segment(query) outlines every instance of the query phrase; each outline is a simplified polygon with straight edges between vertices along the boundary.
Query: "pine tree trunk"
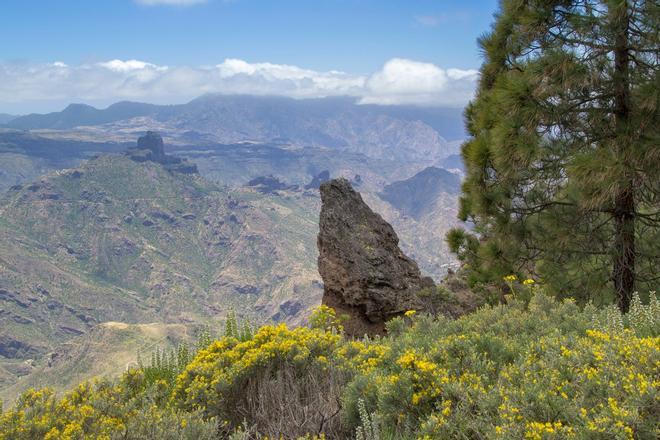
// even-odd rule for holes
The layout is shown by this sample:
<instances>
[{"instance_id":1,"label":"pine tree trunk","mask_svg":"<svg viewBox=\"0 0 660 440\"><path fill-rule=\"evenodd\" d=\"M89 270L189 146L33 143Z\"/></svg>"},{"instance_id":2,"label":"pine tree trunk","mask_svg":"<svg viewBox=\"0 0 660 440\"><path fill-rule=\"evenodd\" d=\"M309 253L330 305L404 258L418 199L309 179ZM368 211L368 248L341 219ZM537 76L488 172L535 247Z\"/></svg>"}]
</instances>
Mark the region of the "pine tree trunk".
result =
<instances>
[{"instance_id":1,"label":"pine tree trunk","mask_svg":"<svg viewBox=\"0 0 660 440\"><path fill-rule=\"evenodd\" d=\"M615 234L613 270L613 278L616 295L617 304L620 310L624 313L628 311L635 284L635 219L634 214L635 206L632 190L618 194L615 204Z\"/></svg>"},{"instance_id":2,"label":"pine tree trunk","mask_svg":"<svg viewBox=\"0 0 660 440\"><path fill-rule=\"evenodd\" d=\"M634 176L631 171L619 185L618 192L614 198L614 217L615 235L613 255L613 279L618 307L623 313L628 312L635 284L635 219ZM628 156L627 151L635 145L630 145L630 119L631 107L629 66L630 62L630 52L628 35L630 19L627 2L623 2L609 12L615 21L616 34L614 53L614 70L613 83L615 95L615 106L614 110L616 129L616 147L619 159L623 165L627 163Z\"/></svg>"}]
</instances>

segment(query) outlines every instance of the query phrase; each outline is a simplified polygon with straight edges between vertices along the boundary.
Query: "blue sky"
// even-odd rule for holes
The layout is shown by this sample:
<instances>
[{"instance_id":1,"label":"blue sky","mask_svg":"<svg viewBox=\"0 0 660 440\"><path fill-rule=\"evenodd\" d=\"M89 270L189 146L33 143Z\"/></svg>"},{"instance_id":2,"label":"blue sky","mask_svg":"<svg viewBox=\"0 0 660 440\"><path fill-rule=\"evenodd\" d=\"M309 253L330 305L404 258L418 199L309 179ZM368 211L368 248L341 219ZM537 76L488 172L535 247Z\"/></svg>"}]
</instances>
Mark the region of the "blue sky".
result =
<instances>
[{"instance_id":1,"label":"blue sky","mask_svg":"<svg viewBox=\"0 0 660 440\"><path fill-rule=\"evenodd\" d=\"M369 78L383 69L390 60L406 60L443 69L473 70L480 66L480 57L475 39L489 28L497 4L495 0L456 1L452 0L205 0L3 0L0 21L0 40L3 44L0 54L0 80L19 82L16 78L36 68L42 73L36 80L48 80L54 74L43 71L44 66L57 62L60 76L63 68L72 69L115 61L139 61L158 73L160 82L167 66L169 82L174 71L180 76L186 68L193 70L222 63L226 60L239 60L248 64L292 66L314 72L342 71L354 78ZM164 93L164 85L157 90L150 82L150 88L139 93L122 90L108 96L74 87L69 94L59 93L56 97L40 96L36 89L12 97L0 89L0 111L24 111L32 104L36 111L55 107L70 99L100 104L123 98L143 100L155 101L188 99L184 94ZM187 91L189 95L207 90L225 92L227 87L205 87L202 81L217 81L216 77L195 78L199 85ZM261 93L277 93L277 88L262 87ZM83 73L67 74L71 81L78 80ZM243 80L241 92L250 91ZM307 96L288 91L283 95ZM323 88L319 94L334 94ZM137 70L133 68L131 76L135 79ZM241 75L256 75L242 70ZM399 65L404 70L409 70L407 65ZM194 3L186 5L162 3ZM155 81L153 74L147 81Z\"/></svg>"}]
</instances>

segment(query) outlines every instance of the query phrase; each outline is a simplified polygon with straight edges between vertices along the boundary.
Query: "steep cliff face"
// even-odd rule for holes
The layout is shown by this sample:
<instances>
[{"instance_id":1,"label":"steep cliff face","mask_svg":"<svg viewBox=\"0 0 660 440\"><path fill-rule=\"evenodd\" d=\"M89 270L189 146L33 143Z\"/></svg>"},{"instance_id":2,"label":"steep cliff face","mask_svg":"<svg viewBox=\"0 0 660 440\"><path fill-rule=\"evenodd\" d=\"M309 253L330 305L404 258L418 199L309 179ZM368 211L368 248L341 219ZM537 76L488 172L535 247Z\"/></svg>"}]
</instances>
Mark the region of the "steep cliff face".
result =
<instances>
[{"instance_id":1,"label":"steep cliff face","mask_svg":"<svg viewBox=\"0 0 660 440\"><path fill-rule=\"evenodd\" d=\"M384 322L411 309L418 310L424 309L424 305L416 293L435 284L431 278L422 276L416 263L405 255L398 246L399 240L393 228L365 204L361 197L345 179L335 179L321 185L320 190L322 202L318 240L319 255L318 264L319 272L324 282L323 304L333 307L339 314L347 314L351 317L344 327L348 336L356 336L382 334L384 330Z\"/></svg>"}]
</instances>

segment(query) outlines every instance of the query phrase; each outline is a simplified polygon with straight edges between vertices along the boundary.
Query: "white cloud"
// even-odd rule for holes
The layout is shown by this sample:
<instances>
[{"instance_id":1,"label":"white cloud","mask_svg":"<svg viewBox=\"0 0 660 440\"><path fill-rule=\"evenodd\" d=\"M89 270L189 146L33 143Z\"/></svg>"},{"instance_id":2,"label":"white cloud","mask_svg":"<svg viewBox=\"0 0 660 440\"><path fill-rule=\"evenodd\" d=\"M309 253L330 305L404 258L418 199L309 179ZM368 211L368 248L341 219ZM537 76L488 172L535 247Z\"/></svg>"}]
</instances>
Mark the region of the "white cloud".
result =
<instances>
[{"instance_id":1,"label":"white cloud","mask_svg":"<svg viewBox=\"0 0 660 440\"><path fill-rule=\"evenodd\" d=\"M115 60L79 65L68 65L60 61L44 64L0 63L0 111L17 112L52 110L73 102L84 102L96 105L105 105L120 100L133 100L160 103L172 103L183 102L205 93L275 95L303 98L334 96L355 96L363 104L406 104L463 107L472 96L478 74L476 70L444 69L433 64L398 58L387 61L382 68L370 75L359 75L338 71L316 71L292 65L268 63L252 63L239 59L227 59L218 64L209 66L164 66L138 60Z\"/></svg>"},{"instance_id":2,"label":"white cloud","mask_svg":"<svg viewBox=\"0 0 660 440\"><path fill-rule=\"evenodd\" d=\"M130 60L124 61L115 59L110 61L98 63L98 67L99 66L106 68L112 71L117 72L123 73L128 72L147 69L165 70L168 68L166 66L160 67L153 64L137 60Z\"/></svg>"},{"instance_id":3,"label":"white cloud","mask_svg":"<svg viewBox=\"0 0 660 440\"><path fill-rule=\"evenodd\" d=\"M475 87L478 74L477 70L443 69L433 64L397 58L387 62L381 70L370 76L366 83L365 92L361 99L361 103L384 104L408 104L456 106L465 104L471 97Z\"/></svg>"},{"instance_id":4,"label":"white cloud","mask_svg":"<svg viewBox=\"0 0 660 440\"><path fill-rule=\"evenodd\" d=\"M135 2L143 5L150 6L164 5L179 6L189 6L197 4L206 3L208 0L135 0Z\"/></svg>"}]
</instances>

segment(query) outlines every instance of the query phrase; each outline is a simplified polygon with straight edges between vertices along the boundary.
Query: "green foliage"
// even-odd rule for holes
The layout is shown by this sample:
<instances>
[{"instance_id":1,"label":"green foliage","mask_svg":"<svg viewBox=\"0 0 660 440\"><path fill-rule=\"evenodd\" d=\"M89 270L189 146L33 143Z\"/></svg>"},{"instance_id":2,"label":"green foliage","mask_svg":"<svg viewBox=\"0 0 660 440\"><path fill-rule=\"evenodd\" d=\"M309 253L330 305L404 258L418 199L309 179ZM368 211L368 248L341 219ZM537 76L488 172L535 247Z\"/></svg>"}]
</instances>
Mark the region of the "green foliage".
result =
<instances>
[{"instance_id":1,"label":"green foliage","mask_svg":"<svg viewBox=\"0 0 660 440\"><path fill-rule=\"evenodd\" d=\"M611 334L621 335L625 335L628 330L632 330L637 336L652 337L660 337L660 302L655 293L651 291L648 305L643 304L638 293L634 294L632 299L629 313L622 315L615 306L609 306L599 310L593 307L587 308L585 312L592 314L591 323L592 328Z\"/></svg>"},{"instance_id":2,"label":"green foliage","mask_svg":"<svg viewBox=\"0 0 660 440\"><path fill-rule=\"evenodd\" d=\"M173 385L176 378L185 368L193 358L195 353L191 351L185 344L178 347L169 351L157 349L152 353L149 365L144 364L138 352L138 366L144 375L145 381L149 384L153 384L159 381L163 381L171 386Z\"/></svg>"},{"instance_id":3,"label":"green foliage","mask_svg":"<svg viewBox=\"0 0 660 440\"><path fill-rule=\"evenodd\" d=\"M264 326L250 339L242 341L232 336L225 336L200 352L179 377L172 395L173 403L184 410L202 409L207 415L219 419L227 433L241 426L247 417L261 435L277 436L282 435L289 439L316 431L325 426L326 434L337 430L338 397L343 383L343 363L337 361L337 351L341 344L341 337L336 333L302 327L291 330L283 324L276 326Z\"/></svg>"},{"instance_id":4,"label":"green foliage","mask_svg":"<svg viewBox=\"0 0 660 440\"><path fill-rule=\"evenodd\" d=\"M374 415L368 413L363 400L359 399L357 405L360 421L360 425L356 429L356 434L355 436L356 440L380 440L380 435L377 422L374 419Z\"/></svg>"},{"instance_id":5,"label":"green foliage","mask_svg":"<svg viewBox=\"0 0 660 440\"><path fill-rule=\"evenodd\" d=\"M512 298L506 306L487 307L454 321L424 317L415 318L412 326L401 333L382 340L385 356L375 369L359 372L344 391L346 419L352 426L360 426L364 413L373 414L383 432L392 432L396 438L633 438L655 438L658 421L656 401L658 397L656 369L660 356L659 325L648 335L648 322L637 328L628 324L636 320L616 312L625 323L625 329L612 333L591 329L597 317L610 312L589 307L583 311L572 301L558 302L538 292L528 303ZM651 316L658 306L655 302L647 306L636 305L637 315ZM366 404L366 409L359 409L362 401Z\"/></svg>"},{"instance_id":6,"label":"green foliage","mask_svg":"<svg viewBox=\"0 0 660 440\"><path fill-rule=\"evenodd\" d=\"M241 323L237 318L234 310L230 310L230 311L225 319L225 327L224 336L230 338L234 338L238 340L243 342L252 339L253 330L251 323L247 320L243 320Z\"/></svg>"},{"instance_id":7,"label":"green foliage","mask_svg":"<svg viewBox=\"0 0 660 440\"><path fill-rule=\"evenodd\" d=\"M309 318L309 324L311 328L321 330L343 332L343 327L342 323L348 318L345 316L337 317L334 309L325 305L320 305L312 310L312 312Z\"/></svg>"},{"instance_id":8,"label":"green foliage","mask_svg":"<svg viewBox=\"0 0 660 440\"><path fill-rule=\"evenodd\" d=\"M559 301L537 289L527 301L511 294L506 305L487 306L455 320L411 313L388 322L388 337L347 341L322 319L323 328L264 326L244 341L228 334L202 348L175 379L172 388L168 369L179 362L161 352L153 357L152 366L127 371L118 382L85 383L58 399L49 389L26 392L13 407L0 412L0 439L65 438L149 439L154 438L283 438L319 440L324 438L403 439L509 438L514 439L586 438L656 439L659 427L657 366L660 362L660 303L653 292L647 305L634 296L629 313L623 316L616 307L579 306L572 300Z\"/></svg>"},{"instance_id":9,"label":"green foliage","mask_svg":"<svg viewBox=\"0 0 660 440\"><path fill-rule=\"evenodd\" d=\"M615 301L626 312L634 290L649 292L656 277L660 246L660 212L657 208L660 191L660 124L657 52L660 11L657 2L547 1L505 0L491 32L479 40L485 57L477 97L466 110L467 127L471 137L461 148L467 174L463 187L459 217L474 223L474 231L452 230L447 236L447 242L463 263L472 287L485 284L505 288L501 278L512 273L544 281L559 297L573 297L582 303L593 300L603 304Z\"/></svg>"},{"instance_id":10,"label":"green foliage","mask_svg":"<svg viewBox=\"0 0 660 440\"><path fill-rule=\"evenodd\" d=\"M216 428L214 420L201 420L199 413L177 411L163 404L158 386L146 387L144 377L140 371L132 370L117 384L104 381L82 384L59 399L51 389L29 390L22 395L15 406L0 415L0 440L31 440L35 439L56 440L70 440L87 438L102 439L170 439L209 440L215 438Z\"/></svg>"},{"instance_id":11,"label":"green foliage","mask_svg":"<svg viewBox=\"0 0 660 440\"><path fill-rule=\"evenodd\" d=\"M146 384L150 386L158 382L167 384L170 389L173 387L176 379L194 359L198 352L210 346L214 340L208 327L203 327L199 333L195 346L191 348L183 344L171 350L161 350L158 346L151 354L150 361L147 365L142 359L141 353L138 352L138 366L142 373ZM243 342L252 339L253 330L249 320L239 321L232 309L226 316L224 326L224 337L236 339Z\"/></svg>"}]
</instances>

